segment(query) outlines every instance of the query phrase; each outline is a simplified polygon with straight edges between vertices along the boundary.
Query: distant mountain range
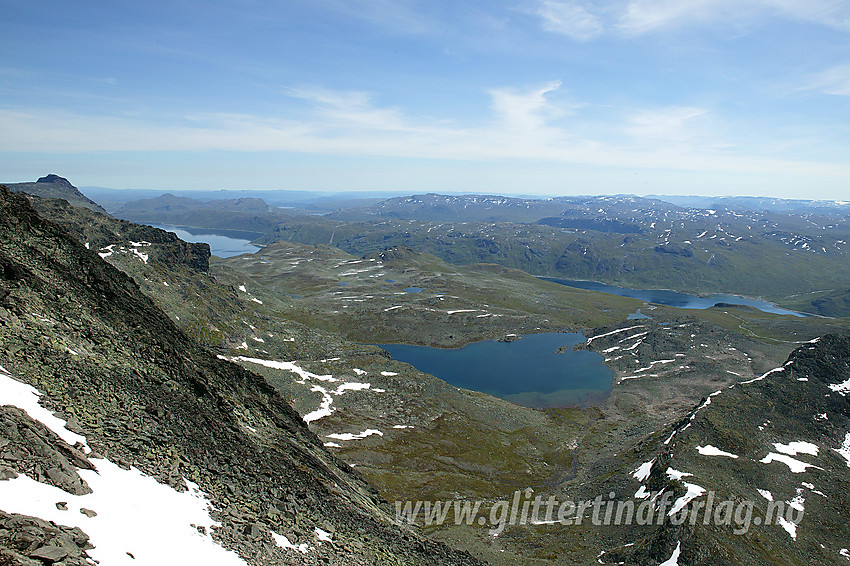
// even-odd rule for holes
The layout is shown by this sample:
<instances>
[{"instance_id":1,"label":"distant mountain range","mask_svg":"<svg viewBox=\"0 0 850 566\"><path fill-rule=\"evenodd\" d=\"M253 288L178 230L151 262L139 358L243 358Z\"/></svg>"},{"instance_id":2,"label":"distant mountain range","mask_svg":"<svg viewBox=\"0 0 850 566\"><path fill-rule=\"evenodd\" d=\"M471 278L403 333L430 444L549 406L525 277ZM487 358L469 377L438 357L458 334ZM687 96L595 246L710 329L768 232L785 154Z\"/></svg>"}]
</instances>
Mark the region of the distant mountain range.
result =
<instances>
[{"instance_id":1,"label":"distant mountain range","mask_svg":"<svg viewBox=\"0 0 850 566\"><path fill-rule=\"evenodd\" d=\"M139 223L239 230L262 234L268 232L275 226L293 215L291 210L272 206L260 198L246 197L206 201L169 194L165 194L154 198L131 201L112 211L116 217Z\"/></svg>"},{"instance_id":2,"label":"distant mountain range","mask_svg":"<svg viewBox=\"0 0 850 566\"><path fill-rule=\"evenodd\" d=\"M850 213L850 200L822 200L788 199L765 197L735 196L715 197L695 196L647 195L646 198L655 199L685 207L709 209L726 209L740 211L805 212L839 212Z\"/></svg>"},{"instance_id":3,"label":"distant mountain range","mask_svg":"<svg viewBox=\"0 0 850 566\"><path fill-rule=\"evenodd\" d=\"M850 212L841 207L802 213L686 208L661 201L626 196L564 197L542 201L471 195L460 197L429 194L393 199L361 208L343 210L319 217L294 216L276 227L257 243L281 241L334 245L356 255L372 253L391 245L402 245L435 255L453 264L491 262L543 276L598 281L638 289L675 289L685 292L732 293L786 302L790 307L834 317L850 314L840 296L850 275Z\"/></svg>"}]
</instances>

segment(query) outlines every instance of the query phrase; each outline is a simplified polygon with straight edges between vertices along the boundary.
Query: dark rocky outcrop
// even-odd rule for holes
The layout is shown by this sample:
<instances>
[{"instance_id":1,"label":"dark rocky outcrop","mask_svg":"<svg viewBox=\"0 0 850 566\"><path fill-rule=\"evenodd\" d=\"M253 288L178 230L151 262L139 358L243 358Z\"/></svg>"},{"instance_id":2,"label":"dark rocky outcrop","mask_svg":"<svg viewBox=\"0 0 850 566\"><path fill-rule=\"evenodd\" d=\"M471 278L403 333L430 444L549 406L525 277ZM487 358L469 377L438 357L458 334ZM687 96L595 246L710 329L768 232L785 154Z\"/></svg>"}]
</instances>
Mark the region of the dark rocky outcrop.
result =
<instances>
[{"instance_id":1,"label":"dark rocky outcrop","mask_svg":"<svg viewBox=\"0 0 850 566\"><path fill-rule=\"evenodd\" d=\"M58 199L31 198L31 204L41 215L62 226L82 242L87 243L92 250L99 250L111 245L127 245L131 242L144 242L156 245L151 248L144 248L145 253L151 254L154 261L167 267L179 264L188 266L196 270L206 272L209 268L210 249L207 243L189 243L178 238L174 233L150 226L137 224L127 221L103 216L69 204Z\"/></svg>"},{"instance_id":2,"label":"dark rocky outcrop","mask_svg":"<svg viewBox=\"0 0 850 566\"><path fill-rule=\"evenodd\" d=\"M654 250L657 253L664 254L675 255L688 258L693 257L693 253L690 249L679 246L669 245L661 245L655 247Z\"/></svg>"},{"instance_id":3,"label":"dark rocky outcrop","mask_svg":"<svg viewBox=\"0 0 850 566\"><path fill-rule=\"evenodd\" d=\"M48 564L60 563L69 566L87 566L91 564L87 559L85 551L92 548L88 536L78 528L71 529L35 518L9 514L0 510L0 564L11 564L23 566L41 566Z\"/></svg>"},{"instance_id":4,"label":"dark rocky outcrop","mask_svg":"<svg viewBox=\"0 0 850 566\"><path fill-rule=\"evenodd\" d=\"M549 217L540 219L536 223L538 224L574 230L591 230L608 233L631 234L638 234L643 232L640 226L636 224L628 223L613 219L599 218L580 218L558 217Z\"/></svg>"}]
</instances>

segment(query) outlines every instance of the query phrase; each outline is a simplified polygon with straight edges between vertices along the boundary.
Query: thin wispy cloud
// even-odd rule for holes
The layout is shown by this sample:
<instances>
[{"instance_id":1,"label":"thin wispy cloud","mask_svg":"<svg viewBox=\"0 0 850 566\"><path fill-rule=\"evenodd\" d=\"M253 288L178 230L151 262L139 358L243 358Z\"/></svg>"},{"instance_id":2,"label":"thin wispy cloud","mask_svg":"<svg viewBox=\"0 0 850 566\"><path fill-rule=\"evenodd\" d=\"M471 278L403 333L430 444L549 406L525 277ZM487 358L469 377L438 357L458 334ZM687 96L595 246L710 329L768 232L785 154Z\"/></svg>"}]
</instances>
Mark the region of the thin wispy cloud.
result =
<instances>
[{"instance_id":1,"label":"thin wispy cloud","mask_svg":"<svg viewBox=\"0 0 850 566\"><path fill-rule=\"evenodd\" d=\"M841 31L850 32L850 3L845 0L808 0L804 1L792 0L761 0L756 3L776 11L779 14L789 18L823 25Z\"/></svg>"},{"instance_id":2,"label":"thin wispy cloud","mask_svg":"<svg viewBox=\"0 0 850 566\"><path fill-rule=\"evenodd\" d=\"M409 129L399 109L376 107L373 101L373 96L364 92L337 92L324 89L290 89L287 94L311 104L317 116L327 123L331 123L339 127L361 126L375 130L403 131Z\"/></svg>"},{"instance_id":3,"label":"thin wispy cloud","mask_svg":"<svg viewBox=\"0 0 850 566\"><path fill-rule=\"evenodd\" d=\"M832 67L812 76L810 82L804 86L804 90L816 90L825 94L841 96L850 96L850 64L845 64Z\"/></svg>"},{"instance_id":4,"label":"thin wispy cloud","mask_svg":"<svg viewBox=\"0 0 850 566\"><path fill-rule=\"evenodd\" d=\"M707 115L709 110L693 107L673 107L671 108L641 110L629 116L625 132L639 142L648 143L673 144L692 144L705 137L706 132L700 128L698 119Z\"/></svg>"},{"instance_id":5,"label":"thin wispy cloud","mask_svg":"<svg viewBox=\"0 0 850 566\"><path fill-rule=\"evenodd\" d=\"M493 112L503 128L528 132L542 130L551 119L564 114L567 109L557 107L547 99L547 95L561 88L561 81L556 81L534 89L521 91L513 88L502 88L489 90Z\"/></svg>"},{"instance_id":6,"label":"thin wispy cloud","mask_svg":"<svg viewBox=\"0 0 850 566\"><path fill-rule=\"evenodd\" d=\"M574 2L554 0L545 0L537 7L537 14L542 19L543 30L567 36L580 41L587 41L601 34L605 30L599 18L588 10L584 5Z\"/></svg>"},{"instance_id":7,"label":"thin wispy cloud","mask_svg":"<svg viewBox=\"0 0 850 566\"><path fill-rule=\"evenodd\" d=\"M628 34L642 34L670 27L697 22L712 21L727 19L731 16L738 17L746 8L747 0L690 0L686 2L675 0L630 0L616 23L617 29Z\"/></svg>"},{"instance_id":8,"label":"thin wispy cloud","mask_svg":"<svg viewBox=\"0 0 850 566\"><path fill-rule=\"evenodd\" d=\"M687 26L724 24L745 25L757 24L765 18L772 17L803 23L820 25L841 31L850 32L850 3L843 0L743 0L640 0L597 2L587 4L564 0L539 0L535 13L541 18L542 29L585 42L604 34L622 34L634 36Z\"/></svg>"},{"instance_id":9,"label":"thin wispy cloud","mask_svg":"<svg viewBox=\"0 0 850 566\"><path fill-rule=\"evenodd\" d=\"M850 178L850 168L775 158L755 154L730 156L714 150L728 142L710 138L694 124L708 113L707 109L686 107L650 109L624 113L617 143L605 143L591 136L592 125L582 123L580 116L571 116L569 127L557 126L552 121L566 113L546 99L561 86L554 81L533 89L491 89L493 116L488 124L456 125L406 115L399 110L375 107L367 94L322 90L293 92L299 99L309 101L315 111L313 120L308 121L235 114L196 114L180 118L178 126L163 122L157 124L127 117L103 117L31 111L0 111L0 129L19 134L0 138L0 151L106 152L113 151L201 151L218 150L242 152L273 151L456 160L531 159L565 164L576 163L606 166L704 171L768 172L785 171L800 174L816 170L820 173Z\"/></svg>"}]
</instances>

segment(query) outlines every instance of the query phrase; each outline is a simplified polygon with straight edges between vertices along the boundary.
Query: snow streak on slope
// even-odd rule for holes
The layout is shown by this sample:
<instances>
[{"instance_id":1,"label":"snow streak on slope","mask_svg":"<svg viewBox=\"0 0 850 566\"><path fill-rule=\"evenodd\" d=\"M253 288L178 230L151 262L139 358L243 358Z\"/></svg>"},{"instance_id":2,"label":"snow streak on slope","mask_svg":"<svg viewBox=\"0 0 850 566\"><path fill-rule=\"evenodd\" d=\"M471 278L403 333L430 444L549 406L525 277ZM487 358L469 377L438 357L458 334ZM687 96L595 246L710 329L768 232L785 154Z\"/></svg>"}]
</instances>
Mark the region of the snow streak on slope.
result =
<instances>
[{"instance_id":1,"label":"snow streak on slope","mask_svg":"<svg viewBox=\"0 0 850 566\"><path fill-rule=\"evenodd\" d=\"M385 391L381 389L371 387L371 383L355 382L346 382L331 375L318 375L304 369L292 362L282 361L266 360L244 356L228 357L218 355L219 358L231 361L241 361L260 365L273 369L288 371L296 374L302 379L294 381L305 386L309 380L315 380L327 383L341 383L334 389L329 389L321 385L315 384L311 386L310 391L322 394L322 401L317 409L304 415L303 419L307 424L333 414L335 410L333 404L335 397L342 395L349 391L361 391L370 389L378 394ZM359 376L369 374L365 370L353 368L353 372Z\"/></svg>"},{"instance_id":2,"label":"snow streak on slope","mask_svg":"<svg viewBox=\"0 0 850 566\"><path fill-rule=\"evenodd\" d=\"M197 485L184 479L188 491L178 492L133 468L125 470L106 459L91 458L96 470L77 470L93 492L85 495L74 495L53 486L41 483L25 475L10 480L0 481L0 508L6 512L36 517L59 524L79 528L87 534L95 547L87 553L101 564L121 565L203 564L217 566L241 566L246 563L236 554L219 546L211 537L211 528L218 525L210 518L210 503ZM12 405L24 410L32 418L42 423L67 442L80 442L90 454L85 438L66 429L64 423L38 404L39 391L12 378L10 374L0 366L0 405ZM60 510L56 505L64 501L68 510Z\"/></svg>"}]
</instances>

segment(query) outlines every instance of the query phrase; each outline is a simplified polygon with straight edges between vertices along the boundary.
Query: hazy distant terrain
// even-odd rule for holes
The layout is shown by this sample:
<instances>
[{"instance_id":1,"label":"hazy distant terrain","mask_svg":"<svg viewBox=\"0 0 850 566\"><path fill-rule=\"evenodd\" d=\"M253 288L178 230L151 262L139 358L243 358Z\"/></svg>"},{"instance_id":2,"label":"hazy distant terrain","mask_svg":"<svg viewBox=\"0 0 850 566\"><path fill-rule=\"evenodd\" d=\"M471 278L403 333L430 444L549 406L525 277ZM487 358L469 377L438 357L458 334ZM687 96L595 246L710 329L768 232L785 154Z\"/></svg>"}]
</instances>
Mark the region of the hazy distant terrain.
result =
<instances>
[{"instance_id":1,"label":"hazy distant terrain","mask_svg":"<svg viewBox=\"0 0 850 566\"><path fill-rule=\"evenodd\" d=\"M568 197L537 199L495 196L425 194L364 203L354 200L337 202L341 209L321 213L293 208L278 208L256 197L205 200L169 195L127 202L112 212L120 217L139 222L252 231L265 234L256 243L280 241L331 245L356 255L370 254L395 245L430 253L456 266L488 261L541 276L598 281L633 288L665 288L698 293L730 293L770 299L796 309L831 317L849 314L842 288L850 276L847 248L850 237L850 204L816 201L724 197L717 199L683 197L679 202L703 205L710 202L715 208L683 207L664 200L630 196Z\"/></svg>"},{"instance_id":2,"label":"hazy distant terrain","mask_svg":"<svg viewBox=\"0 0 850 566\"><path fill-rule=\"evenodd\" d=\"M477 196L459 197L428 195L388 201L362 209L342 211L321 217L295 217L280 225L258 242L285 241L333 245L353 254L373 253L388 245L405 245L437 256L451 263L493 262L537 275L599 281L635 288L668 288L688 292L724 292L766 298L810 312L825 314L825 302L814 304L823 295L839 292L850 275L847 253L850 236L850 218L844 206L809 209L802 203L803 212L785 213L724 209L682 208L665 202L634 197L573 197L540 201ZM848 314L840 301L829 301L830 312ZM562 212L553 217L553 208ZM539 217L529 222L518 220Z\"/></svg>"}]
</instances>

